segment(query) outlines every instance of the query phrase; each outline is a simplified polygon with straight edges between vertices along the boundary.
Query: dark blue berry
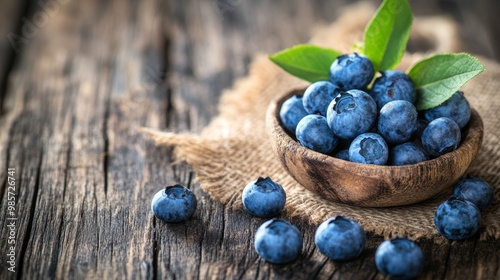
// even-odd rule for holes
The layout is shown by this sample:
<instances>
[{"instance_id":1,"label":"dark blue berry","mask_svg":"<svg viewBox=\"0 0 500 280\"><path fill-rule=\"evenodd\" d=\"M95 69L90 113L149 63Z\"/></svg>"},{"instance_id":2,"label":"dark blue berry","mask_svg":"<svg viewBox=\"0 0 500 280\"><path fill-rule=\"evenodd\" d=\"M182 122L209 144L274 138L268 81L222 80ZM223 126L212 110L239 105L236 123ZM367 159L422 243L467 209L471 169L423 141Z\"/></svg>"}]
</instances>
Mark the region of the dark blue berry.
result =
<instances>
[{"instance_id":1,"label":"dark blue berry","mask_svg":"<svg viewBox=\"0 0 500 280\"><path fill-rule=\"evenodd\" d=\"M481 219L480 211L473 203L458 197L452 196L438 207L435 213L434 219L435 225L440 234L449 239L455 240L459 240L471 237L476 233L479 228Z\"/></svg>"},{"instance_id":2,"label":"dark blue berry","mask_svg":"<svg viewBox=\"0 0 500 280\"><path fill-rule=\"evenodd\" d=\"M413 104L404 100L398 100L392 101L384 105L380 111L377 127L379 132L389 144L397 144L405 142L410 139L417 128L417 110Z\"/></svg>"},{"instance_id":3,"label":"dark blue berry","mask_svg":"<svg viewBox=\"0 0 500 280\"><path fill-rule=\"evenodd\" d=\"M389 70L381 72L382 76L378 77L375 81L373 85L372 89L369 93L375 101L379 109L380 109L386 104L391 101L398 100L405 100L413 104L415 103L416 99L416 93L412 82L408 75L403 72L399 70Z\"/></svg>"},{"instance_id":4,"label":"dark blue berry","mask_svg":"<svg viewBox=\"0 0 500 280\"><path fill-rule=\"evenodd\" d=\"M287 99L282 105L279 113L280 119L283 125L287 131L293 135L295 134L296 127L300 120L308 114L303 106L302 100L302 96L297 95L293 95L293 96Z\"/></svg>"},{"instance_id":5,"label":"dark blue berry","mask_svg":"<svg viewBox=\"0 0 500 280\"><path fill-rule=\"evenodd\" d=\"M481 179L477 177L469 177L464 179L459 180L455 186L453 192L454 196L460 197L473 203L477 206L480 211L484 211L488 208L492 201L493 195L493 189L488 183Z\"/></svg>"},{"instance_id":6,"label":"dark blue berry","mask_svg":"<svg viewBox=\"0 0 500 280\"><path fill-rule=\"evenodd\" d=\"M197 206L197 200L194 194L188 189L178 184L173 186L169 186L162 190L156 193L151 202L151 208L154 215L158 218L167 222L181 222L186 220L194 214Z\"/></svg>"},{"instance_id":7,"label":"dark blue berry","mask_svg":"<svg viewBox=\"0 0 500 280\"><path fill-rule=\"evenodd\" d=\"M332 131L328 125L326 118L320 115L308 115L301 120L297 126L296 131L296 136L301 145L310 149L324 154L328 154L334 150L338 142L338 138L334 135Z\"/></svg>"},{"instance_id":8,"label":"dark blue berry","mask_svg":"<svg viewBox=\"0 0 500 280\"><path fill-rule=\"evenodd\" d=\"M428 157L425 151L419 146L413 142L408 142L401 144L397 145L392 148L389 155L389 164L397 166L414 164L428 160Z\"/></svg>"},{"instance_id":9,"label":"dark blue berry","mask_svg":"<svg viewBox=\"0 0 500 280\"><path fill-rule=\"evenodd\" d=\"M330 68L330 81L344 90L359 89L365 89L367 85L371 82L374 75L374 68L372 62L365 56L355 53L353 54L343 55L338 57L332 64Z\"/></svg>"},{"instance_id":10,"label":"dark blue berry","mask_svg":"<svg viewBox=\"0 0 500 280\"><path fill-rule=\"evenodd\" d=\"M304 93L302 101L304 109L310 114L319 114L323 116L326 116L328 106L335 97L341 92L340 88L336 85L326 81L320 81L310 84Z\"/></svg>"},{"instance_id":11,"label":"dark blue berry","mask_svg":"<svg viewBox=\"0 0 500 280\"><path fill-rule=\"evenodd\" d=\"M365 133L360 135L353 140L349 149L349 157L350 161L355 162L367 164L371 164L384 165L388 161L389 152L387 144L383 138L379 135L375 133Z\"/></svg>"},{"instance_id":12,"label":"dark blue berry","mask_svg":"<svg viewBox=\"0 0 500 280\"><path fill-rule=\"evenodd\" d=\"M471 110L468 102L465 97L461 91L456 91L450 98L440 105L431 109L425 110L424 113L425 118L430 122L438 118L442 117L446 117L451 119L456 122L460 129L466 126L470 119L471 114Z\"/></svg>"},{"instance_id":13,"label":"dark blue berry","mask_svg":"<svg viewBox=\"0 0 500 280\"><path fill-rule=\"evenodd\" d=\"M384 241L377 249L375 255L375 262L379 271L386 276L388 276L392 279L411 279L416 278L423 269L424 261L423 253L419 246L412 241L406 238L396 238L394 239Z\"/></svg>"},{"instance_id":14,"label":"dark blue berry","mask_svg":"<svg viewBox=\"0 0 500 280\"><path fill-rule=\"evenodd\" d=\"M290 262L297 258L301 251L302 247L302 237L299 231L295 226L284 220L278 219L273 219L268 221L267 221L260 226L256 233L254 246L256 251L262 258L268 262L276 264L282 264Z\"/></svg>"},{"instance_id":15,"label":"dark blue berry","mask_svg":"<svg viewBox=\"0 0 500 280\"><path fill-rule=\"evenodd\" d=\"M247 184L242 193L242 201L244 208L254 216L263 217L272 217L278 215L284 208L286 200L286 194L281 185L271 180L269 177L265 178L259 177L258 179Z\"/></svg>"},{"instance_id":16,"label":"dark blue berry","mask_svg":"<svg viewBox=\"0 0 500 280\"><path fill-rule=\"evenodd\" d=\"M458 148L461 138L461 133L460 129L456 123L452 120L445 117L441 117L430 122L424 130L422 134L421 142L423 146L426 150L431 156L436 157L454 150Z\"/></svg>"},{"instance_id":17,"label":"dark blue berry","mask_svg":"<svg viewBox=\"0 0 500 280\"><path fill-rule=\"evenodd\" d=\"M327 220L320 225L316 231L315 236L315 243L321 253L334 260L343 261L350 260L360 255L365 248L366 236L362 227L356 222L351 219L341 216L337 216Z\"/></svg>"},{"instance_id":18,"label":"dark blue berry","mask_svg":"<svg viewBox=\"0 0 500 280\"><path fill-rule=\"evenodd\" d=\"M342 150L337 153L336 153L334 157L340 159L344 160L349 161L349 149L344 149Z\"/></svg>"},{"instance_id":19,"label":"dark blue berry","mask_svg":"<svg viewBox=\"0 0 500 280\"><path fill-rule=\"evenodd\" d=\"M327 116L328 124L333 131L334 134L343 139L352 139L361 134L370 131L376 122L378 113L375 101L365 92L360 90L351 90L342 93L335 98L328 107Z\"/></svg>"}]
</instances>

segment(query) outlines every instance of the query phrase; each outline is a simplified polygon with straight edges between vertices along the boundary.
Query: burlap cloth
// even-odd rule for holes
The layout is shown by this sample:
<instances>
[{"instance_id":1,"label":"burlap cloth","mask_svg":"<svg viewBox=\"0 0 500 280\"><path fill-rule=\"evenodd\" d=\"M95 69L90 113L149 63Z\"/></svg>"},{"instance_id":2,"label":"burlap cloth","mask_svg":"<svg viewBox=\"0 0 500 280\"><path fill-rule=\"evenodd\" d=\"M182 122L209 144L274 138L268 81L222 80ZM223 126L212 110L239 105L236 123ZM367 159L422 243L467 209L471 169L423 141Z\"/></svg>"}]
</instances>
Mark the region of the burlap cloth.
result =
<instances>
[{"instance_id":1,"label":"burlap cloth","mask_svg":"<svg viewBox=\"0 0 500 280\"><path fill-rule=\"evenodd\" d=\"M260 176L269 176L283 186L287 194L285 217L298 216L309 219L310 223L317 225L329 217L340 214L353 218L361 224L366 231L387 237L401 235L416 239L421 238L434 239L438 242L445 240L438 234L433 222L434 212L437 207L451 192L444 193L428 201L405 207L379 208L361 208L327 201L303 188L289 175L282 168L272 150L266 129L265 120L266 110L270 101L286 93L290 88L308 84L289 75L268 60L266 56L260 55L252 63L249 76L237 81L233 88L224 92L220 100L219 113L199 135L162 132L149 129L143 129L160 145L174 146L177 161L186 161L192 165L197 174L196 178L202 188L214 198L227 206L242 210L241 195L244 185ZM480 58L487 70L469 82L463 89L471 105L477 109L483 119L485 129L484 142L477 158L469 170L469 174L479 176L488 181L495 190L494 204L482 215L482 222L480 233L482 239L489 237L500 238L500 121L498 117L500 98L497 93L500 89L500 65L486 59ZM441 17L435 18L415 18L409 48L427 47L426 53L406 54L399 68L404 70L415 61L433 52L456 52L461 50L457 27L451 20ZM340 50L346 52L352 52L352 45L361 40L364 28L374 12L374 7L367 4L361 4L346 9L338 20L330 26L316 29L311 43Z\"/></svg>"}]
</instances>

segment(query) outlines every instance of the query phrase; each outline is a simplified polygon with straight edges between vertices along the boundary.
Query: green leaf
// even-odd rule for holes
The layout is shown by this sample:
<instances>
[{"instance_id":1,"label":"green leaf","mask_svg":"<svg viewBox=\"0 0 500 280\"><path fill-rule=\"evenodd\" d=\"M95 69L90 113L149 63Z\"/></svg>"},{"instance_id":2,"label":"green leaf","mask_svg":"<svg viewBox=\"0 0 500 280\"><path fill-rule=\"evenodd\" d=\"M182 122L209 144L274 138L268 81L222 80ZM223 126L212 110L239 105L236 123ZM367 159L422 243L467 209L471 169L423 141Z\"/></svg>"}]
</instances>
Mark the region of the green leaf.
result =
<instances>
[{"instance_id":1,"label":"green leaf","mask_svg":"<svg viewBox=\"0 0 500 280\"><path fill-rule=\"evenodd\" d=\"M329 70L332 63L340 54L340 52L330 49L320 47L308 44L301 44L269 56L269 59L289 73L299 78L312 82L323 80L329 80Z\"/></svg>"},{"instance_id":2,"label":"green leaf","mask_svg":"<svg viewBox=\"0 0 500 280\"><path fill-rule=\"evenodd\" d=\"M417 101L416 106L418 110L423 110L432 108L439 105L448 99L468 81L485 70L483 66L478 59L466 53L459 53L455 54L439 54L429 57L418 62L408 70L408 74L413 82L417 93Z\"/></svg>"},{"instance_id":3,"label":"green leaf","mask_svg":"<svg viewBox=\"0 0 500 280\"><path fill-rule=\"evenodd\" d=\"M405 50L410 34L413 16L412 12L407 0L384 0L365 30L364 35L364 53L372 62L376 71L382 71L395 68L401 60Z\"/></svg>"}]
</instances>

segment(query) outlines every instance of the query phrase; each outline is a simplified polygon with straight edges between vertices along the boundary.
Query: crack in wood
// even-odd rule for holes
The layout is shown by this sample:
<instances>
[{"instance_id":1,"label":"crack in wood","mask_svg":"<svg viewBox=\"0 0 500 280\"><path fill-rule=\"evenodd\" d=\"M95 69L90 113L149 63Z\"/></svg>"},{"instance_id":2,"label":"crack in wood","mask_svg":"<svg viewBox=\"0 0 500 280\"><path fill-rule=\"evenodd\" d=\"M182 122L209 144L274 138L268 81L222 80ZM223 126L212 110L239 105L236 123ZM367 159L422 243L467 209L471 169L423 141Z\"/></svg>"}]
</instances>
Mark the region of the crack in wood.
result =
<instances>
[{"instance_id":1,"label":"crack in wood","mask_svg":"<svg viewBox=\"0 0 500 280\"><path fill-rule=\"evenodd\" d=\"M63 192L62 197L64 202L66 198L66 192L68 184L68 175L70 171L71 167L70 165L71 155L73 149L73 145L71 140L72 138L74 128L76 124L76 120L75 116L72 116L71 119L71 126L70 124L68 135L69 139L67 148L66 153L66 159L64 173L64 179Z\"/></svg>"},{"instance_id":2,"label":"crack in wood","mask_svg":"<svg viewBox=\"0 0 500 280\"><path fill-rule=\"evenodd\" d=\"M445 258L445 263L444 267L445 267L443 274L442 273L441 279L446 279L447 270L450 259L450 255L452 243L454 241L449 241L448 239L447 244L447 250Z\"/></svg>"},{"instance_id":3,"label":"crack in wood","mask_svg":"<svg viewBox=\"0 0 500 280\"><path fill-rule=\"evenodd\" d=\"M157 218L153 216L153 231L154 229L153 238L153 254L152 258L153 274L153 279L158 279L158 266L159 258L158 254L160 250L160 242L158 242L158 237Z\"/></svg>"},{"instance_id":4,"label":"crack in wood","mask_svg":"<svg viewBox=\"0 0 500 280\"><path fill-rule=\"evenodd\" d=\"M22 268L24 267L25 256L28 246L30 240L32 236L32 230L34 218L38 200L38 195L39 189L41 185L41 172L43 161L43 148L40 149L40 154L35 182L29 215L29 217L26 229L26 233L22 242L22 246L19 255L19 267ZM22 279L23 274L24 270L20 269L17 275L17 280Z\"/></svg>"},{"instance_id":5,"label":"crack in wood","mask_svg":"<svg viewBox=\"0 0 500 280\"><path fill-rule=\"evenodd\" d=\"M110 116L111 96L111 91L108 91L108 95L106 99L106 103L105 108L103 119L102 130L104 146L103 157L103 163L104 188L104 192L106 198L108 195L108 179L109 157L109 148L110 142L109 144L108 129L108 123Z\"/></svg>"},{"instance_id":6,"label":"crack in wood","mask_svg":"<svg viewBox=\"0 0 500 280\"><path fill-rule=\"evenodd\" d=\"M221 234L219 240L219 248L222 248L225 238L226 220L226 207L224 206L222 206L222 223Z\"/></svg>"}]
</instances>

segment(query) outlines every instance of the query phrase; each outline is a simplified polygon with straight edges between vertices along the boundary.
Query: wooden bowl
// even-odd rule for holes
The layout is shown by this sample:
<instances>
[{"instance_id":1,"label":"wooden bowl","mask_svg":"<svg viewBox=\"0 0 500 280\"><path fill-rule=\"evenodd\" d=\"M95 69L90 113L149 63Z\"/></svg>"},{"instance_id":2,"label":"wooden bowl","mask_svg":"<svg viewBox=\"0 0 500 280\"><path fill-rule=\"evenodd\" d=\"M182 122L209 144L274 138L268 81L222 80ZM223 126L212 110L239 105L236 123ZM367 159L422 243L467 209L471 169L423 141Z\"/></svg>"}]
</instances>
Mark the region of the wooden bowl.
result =
<instances>
[{"instance_id":1,"label":"wooden bowl","mask_svg":"<svg viewBox=\"0 0 500 280\"><path fill-rule=\"evenodd\" d=\"M366 207L381 207L407 205L425 200L434 196L445 189L449 188L463 176L479 151L483 137L483 123L477 112L473 108L470 122L462 131L462 141L458 149L434 159L416 164L403 166L383 166L355 163L339 159L307 149L299 144L294 137L288 134L282 126L279 117L279 110L283 102L294 94L302 94L304 89L297 89L289 92L271 103L268 109L266 123L273 149L285 170L298 182L307 189L331 201Z\"/></svg>"}]
</instances>

